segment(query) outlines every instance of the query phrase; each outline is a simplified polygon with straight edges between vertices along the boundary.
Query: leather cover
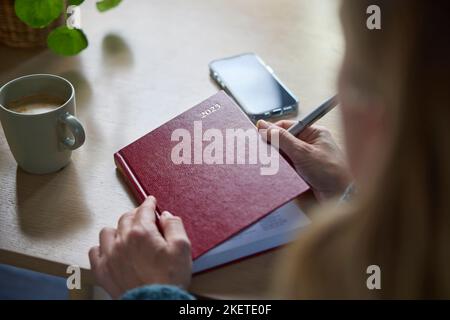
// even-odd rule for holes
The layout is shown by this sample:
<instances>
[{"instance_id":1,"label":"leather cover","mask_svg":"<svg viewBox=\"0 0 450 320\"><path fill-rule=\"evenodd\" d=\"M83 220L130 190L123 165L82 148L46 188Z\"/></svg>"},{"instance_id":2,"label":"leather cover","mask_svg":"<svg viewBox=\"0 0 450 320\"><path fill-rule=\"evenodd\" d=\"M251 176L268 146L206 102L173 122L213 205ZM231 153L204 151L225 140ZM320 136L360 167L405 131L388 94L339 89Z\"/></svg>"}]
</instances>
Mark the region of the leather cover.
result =
<instances>
[{"instance_id":1,"label":"leather cover","mask_svg":"<svg viewBox=\"0 0 450 320\"><path fill-rule=\"evenodd\" d=\"M262 165L259 160L254 164L243 164L194 164L194 141L191 145L192 155L190 164L175 164L171 159L172 148L181 140L171 141L172 131L181 128L188 130L194 140L194 121L201 121L203 131L212 128L222 131L224 149L226 145L226 129L257 130L255 126L227 94L221 91L166 123L117 152L114 156L117 168L121 171L140 204L149 194L157 197L157 210L161 212L166 210L182 218L187 232L192 244L192 255L194 259L268 214L308 189L307 185L280 155L279 160L279 171L274 175L261 175L260 169ZM216 105L216 110L202 119L202 112ZM202 141L204 149L211 141ZM224 150L224 163L225 159L226 150ZM264 142L264 147L269 148Z\"/></svg>"}]
</instances>

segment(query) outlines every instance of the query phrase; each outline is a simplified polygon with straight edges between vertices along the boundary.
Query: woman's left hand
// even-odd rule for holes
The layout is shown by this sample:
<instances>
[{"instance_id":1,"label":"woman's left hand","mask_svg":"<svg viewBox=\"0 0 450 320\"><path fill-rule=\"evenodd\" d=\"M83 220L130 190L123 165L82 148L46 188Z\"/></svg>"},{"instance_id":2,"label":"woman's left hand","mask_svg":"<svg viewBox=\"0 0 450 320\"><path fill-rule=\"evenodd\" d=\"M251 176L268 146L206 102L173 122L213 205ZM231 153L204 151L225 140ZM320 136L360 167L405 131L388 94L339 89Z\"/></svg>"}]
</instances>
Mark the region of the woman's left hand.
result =
<instances>
[{"instance_id":1,"label":"woman's left hand","mask_svg":"<svg viewBox=\"0 0 450 320\"><path fill-rule=\"evenodd\" d=\"M119 220L117 228L104 228L100 233L99 246L92 247L89 252L89 257L93 273L98 284L104 288L113 298L118 298L128 290L137 287L149 284L168 284L187 288L191 279L191 268L192 264L190 243L181 219L165 211L161 215L159 222L161 231L156 226L156 199L150 195L141 206L123 215Z\"/></svg>"}]
</instances>

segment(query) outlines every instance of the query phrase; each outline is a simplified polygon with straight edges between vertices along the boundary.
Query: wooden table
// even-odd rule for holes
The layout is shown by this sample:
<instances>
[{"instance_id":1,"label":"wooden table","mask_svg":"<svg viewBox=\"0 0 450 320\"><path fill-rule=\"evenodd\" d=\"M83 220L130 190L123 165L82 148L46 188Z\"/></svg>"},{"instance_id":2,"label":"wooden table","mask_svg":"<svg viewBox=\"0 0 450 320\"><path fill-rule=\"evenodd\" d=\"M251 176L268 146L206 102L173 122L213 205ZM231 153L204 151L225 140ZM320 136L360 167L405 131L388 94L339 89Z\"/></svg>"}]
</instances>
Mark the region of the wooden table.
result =
<instances>
[{"instance_id":1,"label":"wooden table","mask_svg":"<svg viewBox=\"0 0 450 320\"><path fill-rule=\"evenodd\" d=\"M98 243L98 233L105 226L115 226L119 215L135 206L134 200L116 173L112 155L115 151L211 95L218 90L209 77L208 64L211 60L246 52L256 52L271 66L290 89L301 98L299 117L335 92L335 81L343 50L343 42L338 17L338 0L213 0L195 1L173 0L134 0L124 2L116 9L100 15L94 8L94 2L87 1L82 7L82 26L89 39L89 48L76 57L65 58L56 56L47 50L22 50L0 47L0 84L22 75L33 73L53 73L69 79L75 85L78 115L85 126L88 138L84 146L73 153L72 163L60 172L44 176L26 174L18 168L11 154L2 130L0 130L0 262L65 277L67 265L78 265L82 268L84 281L90 281L88 249ZM243 298L270 297L270 286L275 258L283 250L276 250L194 277L190 291L206 296L225 298ZM320 122L331 129L338 141L342 140L339 124L339 112L335 110Z\"/></svg>"}]
</instances>

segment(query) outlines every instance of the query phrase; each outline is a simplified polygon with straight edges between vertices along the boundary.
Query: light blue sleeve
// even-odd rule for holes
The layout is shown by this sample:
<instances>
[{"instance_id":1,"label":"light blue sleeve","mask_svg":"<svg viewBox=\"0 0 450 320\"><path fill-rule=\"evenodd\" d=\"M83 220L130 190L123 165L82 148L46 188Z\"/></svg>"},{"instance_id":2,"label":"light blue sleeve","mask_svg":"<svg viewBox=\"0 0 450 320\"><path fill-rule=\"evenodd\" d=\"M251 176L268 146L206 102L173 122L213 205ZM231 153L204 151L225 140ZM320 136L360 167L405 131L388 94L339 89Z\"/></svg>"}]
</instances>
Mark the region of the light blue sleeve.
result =
<instances>
[{"instance_id":1,"label":"light blue sleeve","mask_svg":"<svg viewBox=\"0 0 450 320\"><path fill-rule=\"evenodd\" d=\"M121 298L123 300L195 300L195 297L190 294L182 289L176 286L170 285L166 285L154 284L152 285L148 285L132 289L126 292Z\"/></svg>"}]
</instances>

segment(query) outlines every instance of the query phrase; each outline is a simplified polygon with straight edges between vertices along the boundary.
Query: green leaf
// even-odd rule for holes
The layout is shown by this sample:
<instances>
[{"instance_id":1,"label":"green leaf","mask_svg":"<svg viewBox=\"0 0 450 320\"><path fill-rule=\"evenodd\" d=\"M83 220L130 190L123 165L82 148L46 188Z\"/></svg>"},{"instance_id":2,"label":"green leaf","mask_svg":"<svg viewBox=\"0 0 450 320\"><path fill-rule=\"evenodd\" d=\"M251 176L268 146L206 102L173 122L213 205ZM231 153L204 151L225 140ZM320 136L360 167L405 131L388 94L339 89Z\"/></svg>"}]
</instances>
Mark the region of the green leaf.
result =
<instances>
[{"instance_id":1,"label":"green leaf","mask_svg":"<svg viewBox=\"0 0 450 320\"><path fill-rule=\"evenodd\" d=\"M18 18L25 23L31 27L36 28L42 28L47 26L53 21L60 16L64 9L64 0L15 0L15 11Z\"/></svg>"},{"instance_id":2,"label":"green leaf","mask_svg":"<svg viewBox=\"0 0 450 320\"><path fill-rule=\"evenodd\" d=\"M76 6L80 5L85 1L83 0L68 0L68 5L76 5Z\"/></svg>"},{"instance_id":3,"label":"green leaf","mask_svg":"<svg viewBox=\"0 0 450 320\"><path fill-rule=\"evenodd\" d=\"M55 29L48 35L47 42L49 48L54 52L61 55L68 56L77 54L88 46L88 41L86 37L82 31L78 29L70 29L66 26L62 26Z\"/></svg>"},{"instance_id":4,"label":"green leaf","mask_svg":"<svg viewBox=\"0 0 450 320\"><path fill-rule=\"evenodd\" d=\"M119 5L122 0L104 0L96 2L97 9L101 12L103 12L113 8Z\"/></svg>"}]
</instances>

